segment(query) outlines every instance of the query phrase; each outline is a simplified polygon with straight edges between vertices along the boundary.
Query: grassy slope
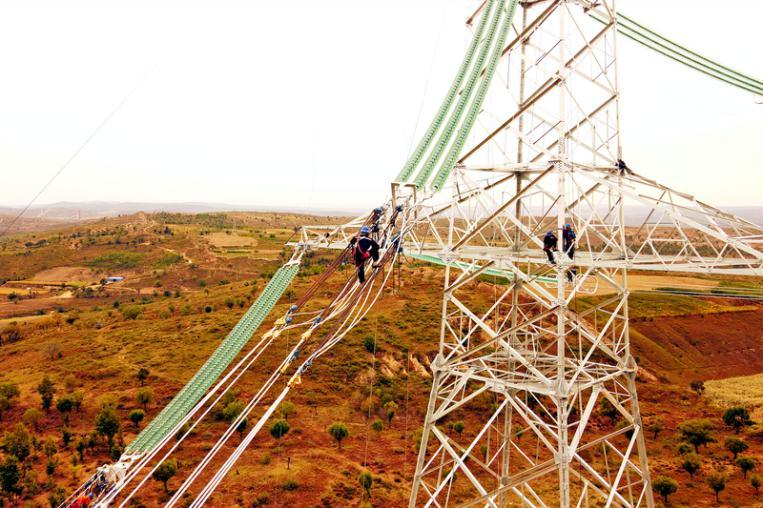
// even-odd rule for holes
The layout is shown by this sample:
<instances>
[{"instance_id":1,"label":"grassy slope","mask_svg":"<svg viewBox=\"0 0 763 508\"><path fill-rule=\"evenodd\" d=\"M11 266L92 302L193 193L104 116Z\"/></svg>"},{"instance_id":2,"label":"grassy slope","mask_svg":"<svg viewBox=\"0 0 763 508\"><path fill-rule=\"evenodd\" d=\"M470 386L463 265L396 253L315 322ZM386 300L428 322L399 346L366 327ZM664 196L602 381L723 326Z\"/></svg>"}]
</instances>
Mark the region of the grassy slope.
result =
<instances>
[{"instance_id":1,"label":"grassy slope","mask_svg":"<svg viewBox=\"0 0 763 508\"><path fill-rule=\"evenodd\" d=\"M241 314L265 282L263 278L279 264L278 254L293 225L305 217L235 214L229 219L207 218L200 223L169 224L174 234L164 234L156 217L121 218L99 224L92 235L76 236L81 230L66 230L57 244L58 232L47 233L50 244L27 249L22 242L7 245L0 256L0 277L13 273L27 277L58 264L76 265L117 249L114 239L129 243L128 251L142 253L141 266L131 268L125 289L149 289L148 294L105 294L68 300L64 312L19 325L24 339L0 347L3 366L0 382L12 380L21 387L21 400L2 418L0 430L11 429L28 407L40 407L34 388L45 373L51 377L62 395L66 376L73 376L75 387L86 391L83 413L73 415L70 426L77 436L90 432L102 398L115 396L123 425L125 443L136 433L125 416L137 407L135 374L140 366L152 371L147 383L157 399L149 405L147 418L153 417L203 362ZM422 267L403 269L403 286L396 297L387 296L343 342L317 363L291 398L298 410L289 420L292 430L279 444L263 432L213 498L213 506L250 505L259 495L268 494L271 506L354 506L362 501L356 478L364 467L376 474L372 500L376 506L404 506L415 462L415 433L423 418L430 385L426 372L415 372L406 352L424 366L436 350L441 280L439 270ZM760 310L743 310L725 302L670 295L635 294L631 299L634 347L642 365L664 379L665 383L643 382L639 390L645 422L662 421L666 430L648 443L653 474L669 474L682 484L673 499L674 505L712 505L714 497L699 475L692 484L676 465L677 423L692 417L708 417L718 424L717 442L704 451L703 475L720 468L732 473L724 498L748 506L753 500L752 490L735 470L721 444L729 432L720 426L720 409L688 391L687 384L718 358L703 355L714 348L717 336L736 337L732 330L740 316L760 320ZM99 442L80 465L72 448L57 452L60 464L46 486L44 455L37 451L29 461L43 490L27 496L42 503L57 484L68 491L108 458L106 447ZM214 253L202 233L227 229L257 236L256 252L244 257ZM227 424L210 420L181 448L181 474L185 474ZM285 335L244 379L237 396L245 400L297 338ZM395 419L379 433L370 430L367 419L369 402L373 419L380 414L381 398L393 398L400 404ZM62 417L53 409L43 420L36 437L52 436L60 443ZM337 419L347 423L351 434L339 451L324 430ZM159 505L164 496L157 482L151 482L142 500L148 506ZM481 283L474 286L473 300L488 302L494 296L492 285ZM142 312L136 320L125 319L111 302L139 306ZM749 431L750 455L763 458L763 442L755 429ZM157 266L168 249L186 255L192 262L178 261L167 267ZM366 336L377 337L377 354L375 358L362 345ZM746 337L743 332L724 347L730 356ZM300 276L293 291L298 295L307 288L311 278ZM475 427L478 414L463 414L468 434ZM48 357L51 343L60 347L61 357ZM282 489L288 479L298 483L293 492ZM286 309L289 298L283 298L274 316ZM315 258L306 274L321 262ZM366 399L371 385L375 396ZM753 362L749 369L763 369Z\"/></svg>"}]
</instances>

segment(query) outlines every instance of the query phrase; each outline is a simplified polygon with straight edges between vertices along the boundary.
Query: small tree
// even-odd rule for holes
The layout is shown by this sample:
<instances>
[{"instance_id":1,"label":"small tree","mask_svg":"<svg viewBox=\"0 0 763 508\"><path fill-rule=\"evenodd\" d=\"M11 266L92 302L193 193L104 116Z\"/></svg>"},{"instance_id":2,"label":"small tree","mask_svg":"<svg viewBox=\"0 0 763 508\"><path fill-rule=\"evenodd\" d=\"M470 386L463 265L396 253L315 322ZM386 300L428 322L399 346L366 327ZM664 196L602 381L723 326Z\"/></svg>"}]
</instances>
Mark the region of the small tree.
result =
<instances>
[{"instance_id":1,"label":"small tree","mask_svg":"<svg viewBox=\"0 0 763 508\"><path fill-rule=\"evenodd\" d=\"M64 426L62 428L61 426L63 448L68 448L69 444L74 436L73 430L68 427Z\"/></svg>"},{"instance_id":2,"label":"small tree","mask_svg":"<svg viewBox=\"0 0 763 508\"><path fill-rule=\"evenodd\" d=\"M652 487L658 494L662 496L666 505L668 502L668 496L674 493L678 490L678 483L671 478L662 476L654 479L652 483Z\"/></svg>"},{"instance_id":3,"label":"small tree","mask_svg":"<svg viewBox=\"0 0 763 508\"><path fill-rule=\"evenodd\" d=\"M761 485L761 478L756 475L752 475L750 479L750 483L751 485L754 489L757 495L759 493L759 489Z\"/></svg>"},{"instance_id":4,"label":"small tree","mask_svg":"<svg viewBox=\"0 0 763 508\"><path fill-rule=\"evenodd\" d=\"M56 403L56 409L61 413L64 425L68 425L69 418L69 414L74 408L74 403L72 399L68 395L58 399Z\"/></svg>"},{"instance_id":5,"label":"small tree","mask_svg":"<svg viewBox=\"0 0 763 508\"><path fill-rule=\"evenodd\" d=\"M741 428L745 426L749 426L753 424L747 409L740 406L730 408L723 413L723 420L726 425L734 429L735 433L738 434Z\"/></svg>"},{"instance_id":6,"label":"small tree","mask_svg":"<svg viewBox=\"0 0 763 508\"><path fill-rule=\"evenodd\" d=\"M398 405L395 401L388 401L384 406L386 413L386 417L389 425L392 421L395 415Z\"/></svg>"},{"instance_id":7,"label":"small tree","mask_svg":"<svg viewBox=\"0 0 763 508\"><path fill-rule=\"evenodd\" d=\"M32 447L32 439L27 429L23 424L19 423L10 431L6 431L3 438L4 448L6 453L15 457L19 462L23 462L30 454Z\"/></svg>"},{"instance_id":8,"label":"small tree","mask_svg":"<svg viewBox=\"0 0 763 508\"><path fill-rule=\"evenodd\" d=\"M373 482L373 477L371 473L367 471L364 471L359 474L358 479L359 484L363 488L366 497L370 498L371 496L370 492Z\"/></svg>"},{"instance_id":9,"label":"small tree","mask_svg":"<svg viewBox=\"0 0 763 508\"><path fill-rule=\"evenodd\" d=\"M40 423L44 415L39 409L35 408L28 408L22 416L22 422L26 425L33 428L38 431L40 430Z\"/></svg>"},{"instance_id":10,"label":"small tree","mask_svg":"<svg viewBox=\"0 0 763 508\"><path fill-rule=\"evenodd\" d=\"M659 434L664 428L662 421L660 419L656 419L649 424L646 429L653 434L653 439L656 440Z\"/></svg>"},{"instance_id":11,"label":"small tree","mask_svg":"<svg viewBox=\"0 0 763 508\"><path fill-rule=\"evenodd\" d=\"M609 399L603 398L600 403L599 408L599 413L603 416L609 418L611 423L615 423L619 415L617 408L613 405Z\"/></svg>"},{"instance_id":12,"label":"small tree","mask_svg":"<svg viewBox=\"0 0 763 508\"><path fill-rule=\"evenodd\" d=\"M142 388L137 391L136 397L136 401L143 406L144 410L147 411L147 405L153 401L153 391L149 388Z\"/></svg>"},{"instance_id":13,"label":"small tree","mask_svg":"<svg viewBox=\"0 0 763 508\"><path fill-rule=\"evenodd\" d=\"M689 453L681 457L681 466L684 470L690 474L690 477L693 481L693 476L701 467L701 457L694 453Z\"/></svg>"},{"instance_id":14,"label":"small tree","mask_svg":"<svg viewBox=\"0 0 763 508\"><path fill-rule=\"evenodd\" d=\"M341 450L341 444L342 440L349 436L349 432L345 424L340 422L336 422L329 426L328 431L329 434L337 443L339 450Z\"/></svg>"},{"instance_id":15,"label":"small tree","mask_svg":"<svg viewBox=\"0 0 763 508\"><path fill-rule=\"evenodd\" d=\"M107 438L108 443L110 450L113 446L113 439L121 427L119 419L115 409L109 405L105 405L98 414L95 422L97 433Z\"/></svg>"},{"instance_id":16,"label":"small tree","mask_svg":"<svg viewBox=\"0 0 763 508\"><path fill-rule=\"evenodd\" d=\"M69 395L74 405L75 410L79 413L81 410L85 395L84 391L80 390L76 390Z\"/></svg>"},{"instance_id":17,"label":"small tree","mask_svg":"<svg viewBox=\"0 0 763 508\"><path fill-rule=\"evenodd\" d=\"M726 478L724 474L718 473L707 476L707 483L710 487L715 493L717 502L721 501L720 500L719 495L725 488L726 484Z\"/></svg>"},{"instance_id":18,"label":"small tree","mask_svg":"<svg viewBox=\"0 0 763 508\"><path fill-rule=\"evenodd\" d=\"M677 444L677 451L679 455L684 455L693 451L693 447L689 444L684 442Z\"/></svg>"},{"instance_id":19,"label":"small tree","mask_svg":"<svg viewBox=\"0 0 763 508\"><path fill-rule=\"evenodd\" d=\"M8 398L4 395L0 394L0 421L2 421L2 416L3 412L9 410L11 407L11 402L9 398Z\"/></svg>"},{"instance_id":20,"label":"small tree","mask_svg":"<svg viewBox=\"0 0 763 508\"><path fill-rule=\"evenodd\" d=\"M690 387L697 395L701 395L704 393L705 389L704 381L700 380L695 380L690 383Z\"/></svg>"},{"instance_id":21,"label":"small tree","mask_svg":"<svg viewBox=\"0 0 763 508\"><path fill-rule=\"evenodd\" d=\"M0 466L0 487L7 496L11 497L22 492L18 484L21 478L21 473L19 468L18 461L15 456L7 456Z\"/></svg>"},{"instance_id":22,"label":"small tree","mask_svg":"<svg viewBox=\"0 0 763 508\"><path fill-rule=\"evenodd\" d=\"M695 452L699 454L699 447L716 441L711 435L713 428L712 424L707 420L701 419L687 421L679 425L678 429L681 433L684 439L695 447Z\"/></svg>"},{"instance_id":23,"label":"small tree","mask_svg":"<svg viewBox=\"0 0 763 508\"><path fill-rule=\"evenodd\" d=\"M144 419L145 415L144 411L140 409L136 409L131 411L128 416L129 420L133 423L137 430L140 426L140 422Z\"/></svg>"},{"instance_id":24,"label":"small tree","mask_svg":"<svg viewBox=\"0 0 763 508\"><path fill-rule=\"evenodd\" d=\"M226 405L222 411L222 415L225 420L229 422L233 422L245 409L246 405L243 401L236 399Z\"/></svg>"},{"instance_id":25,"label":"small tree","mask_svg":"<svg viewBox=\"0 0 763 508\"><path fill-rule=\"evenodd\" d=\"M87 440L83 437L78 440L76 445L76 449L78 453L80 462L82 462L84 458L84 453L87 447Z\"/></svg>"},{"instance_id":26,"label":"small tree","mask_svg":"<svg viewBox=\"0 0 763 508\"><path fill-rule=\"evenodd\" d=\"M17 398L20 393L18 386L14 383L4 383L0 385L0 395L7 397L9 399Z\"/></svg>"},{"instance_id":27,"label":"small tree","mask_svg":"<svg viewBox=\"0 0 763 508\"><path fill-rule=\"evenodd\" d=\"M288 401L283 401L279 407L279 410L284 420L288 420L289 416L290 416L296 413L296 406L292 402Z\"/></svg>"},{"instance_id":28,"label":"small tree","mask_svg":"<svg viewBox=\"0 0 763 508\"><path fill-rule=\"evenodd\" d=\"M289 432L290 428L289 423L285 420L276 420L270 427L270 433L272 437L278 441Z\"/></svg>"},{"instance_id":29,"label":"small tree","mask_svg":"<svg viewBox=\"0 0 763 508\"><path fill-rule=\"evenodd\" d=\"M42 407L45 411L49 410L52 404L54 395L56 391L56 389L54 384L46 375L37 387L37 391L41 398L41 403Z\"/></svg>"},{"instance_id":30,"label":"small tree","mask_svg":"<svg viewBox=\"0 0 763 508\"><path fill-rule=\"evenodd\" d=\"M175 459L171 459L164 462L156 469L152 475L152 477L154 480L162 482L164 490L167 495L169 493L168 486L168 482L177 472L177 463Z\"/></svg>"},{"instance_id":31,"label":"small tree","mask_svg":"<svg viewBox=\"0 0 763 508\"><path fill-rule=\"evenodd\" d=\"M2 413L10 409L13 405L13 400L19 396L19 390L17 385L13 383L5 383L0 385L0 420L2 420Z\"/></svg>"},{"instance_id":32,"label":"small tree","mask_svg":"<svg viewBox=\"0 0 763 508\"><path fill-rule=\"evenodd\" d=\"M50 459L54 456L58 449L55 439L49 436L44 440L42 447L43 452L48 459Z\"/></svg>"},{"instance_id":33,"label":"small tree","mask_svg":"<svg viewBox=\"0 0 763 508\"><path fill-rule=\"evenodd\" d=\"M142 367L138 370L137 375L137 377L140 383L140 386L143 386L146 379L148 378L149 374L149 370L143 367Z\"/></svg>"},{"instance_id":34,"label":"small tree","mask_svg":"<svg viewBox=\"0 0 763 508\"><path fill-rule=\"evenodd\" d=\"M236 428L236 430L239 434L240 438L240 440L243 440L243 434L247 428L248 426L248 421L245 417L239 423Z\"/></svg>"},{"instance_id":35,"label":"small tree","mask_svg":"<svg viewBox=\"0 0 763 508\"><path fill-rule=\"evenodd\" d=\"M742 440L734 437L730 437L725 440L725 448L733 454L733 460L736 461L738 454L744 452L749 448L747 444Z\"/></svg>"},{"instance_id":36,"label":"small tree","mask_svg":"<svg viewBox=\"0 0 763 508\"><path fill-rule=\"evenodd\" d=\"M752 458L748 457L741 457L735 460L737 465L741 470L745 479L747 478L747 474L751 471L755 469L756 463Z\"/></svg>"}]
</instances>

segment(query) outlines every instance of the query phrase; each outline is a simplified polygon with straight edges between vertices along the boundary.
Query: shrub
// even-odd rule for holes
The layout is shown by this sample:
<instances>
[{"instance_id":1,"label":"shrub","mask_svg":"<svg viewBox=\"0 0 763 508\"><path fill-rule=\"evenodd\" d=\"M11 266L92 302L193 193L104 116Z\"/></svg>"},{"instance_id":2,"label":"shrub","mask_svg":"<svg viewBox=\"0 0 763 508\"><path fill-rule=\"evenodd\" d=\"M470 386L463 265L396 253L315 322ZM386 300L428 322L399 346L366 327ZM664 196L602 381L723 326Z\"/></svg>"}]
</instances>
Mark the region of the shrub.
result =
<instances>
[{"instance_id":1,"label":"shrub","mask_svg":"<svg viewBox=\"0 0 763 508\"><path fill-rule=\"evenodd\" d=\"M457 434L461 435L464 429L464 424L462 421L458 421L453 424L453 429Z\"/></svg>"},{"instance_id":2,"label":"shrub","mask_svg":"<svg viewBox=\"0 0 763 508\"><path fill-rule=\"evenodd\" d=\"M646 431L652 432L654 441L658 438L659 433L664 429L663 425L662 420L656 419L647 426Z\"/></svg>"},{"instance_id":3,"label":"shrub","mask_svg":"<svg viewBox=\"0 0 763 508\"><path fill-rule=\"evenodd\" d=\"M270 499L268 494L267 493L263 493L258 495L256 499L252 502L252 508L258 508L262 506L264 506L270 503Z\"/></svg>"},{"instance_id":4,"label":"shrub","mask_svg":"<svg viewBox=\"0 0 763 508\"><path fill-rule=\"evenodd\" d=\"M21 472L19 468L18 461L14 456L6 456L4 461L0 466L0 487L9 497L15 494L20 494L21 489L18 484L21 478Z\"/></svg>"},{"instance_id":5,"label":"shrub","mask_svg":"<svg viewBox=\"0 0 763 508\"><path fill-rule=\"evenodd\" d=\"M66 396L59 398L56 404L56 409L61 413L64 425L68 425L69 414L74 408L74 402L72 398L67 394Z\"/></svg>"},{"instance_id":6,"label":"shrub","mask_svg":"<svg viewBox=\"0 0 763 508\"><path fill-rule=\"evenodd\" d=\"M375 353L376 347L376 341L374 337L369 335L364 338L364 346L366 350L370 353Z\"/></svg>"},{"instance_id":7,"label":"shrub","mask_svg":"<svg viewBox=\"0 0 763 508\"><path fill-rule=\"evenodd\" d=\"M135 320L142 314L143 310L140 306L134 305L129 305L131 306L122 307L121 310L124 319Z\"/></svg>"},{"instance_id":8,"label":"shrub","mask_svg":"<svg viewBox=\"0 0 763 508\"><path fill-rule=\"evenodd\" d=\"M688 453L692 452L693 449L691 445L687 443L683 442L677 445L677 451L679 455L684 455Z\"/></svg>"},{"instance_id":9,"label":"shrub","mask_svg":"<svg viewBox=\"0 0 763 508\"><path fill-rule=\"evenodd\" d=\"M233 422L243 411L246 405L243 401L236 399L227 404L224 408L222 412L222 418L229 422Z\"/></svg>"},{"instance_id":10,"label":"shrub","mask_svg":"<svg viewBox=\"0 0 763 508\"><path fill-rule=\"evenodd\" d=\"M270 427L270 434L274 439L279 440L290 431L290 427L286 420L276 420Z\"/></svg>"},{"instance_id":11,"label":"shrub","mask_svg":"<svg viewBox=\"0 0 763 508\"><path fill-rule=\"evenodd\" d=\"M755 490L756 494L759 493L759 489L761 485L761 481L759 477L756 475L752 475L750 479L750 483L751 485Z\"/></svg>"},{"instance_id":12,"label":"shrub","mask_svg":"<svg viewBox=\"0 0 763 508\"><path fill-rule=\"evenodd\" d=\"M3 442L3 447L6 453L16 458L19 462L23 462L30 454L32 447L32 438L24 424L18 423L13 429L4 433Z\"/></svg>"},{"instance_id":13,"label":"shrub","mask_svg":"<svg viewBox=\"0 0 763 508\"><path fill-rule=\"evenodd\" d=\"M22 422L26 425L32 427L36 430L39 430L39 425L44 415L41 411L35 408L28 408L22 416Z\"/></svg>"},{"instance_id":14,"label":"shrub","mask_svg":"<svg viewBox=\"0 0 763 508\"><path fill-rule=\"evenodd\" d=\"M662 496L665 503L668 504L668 496L674 493L678 490L678 483L671 478L662 476L654 479L652 483L652 487L658 494Z\"/></svg>"},{"instance_id":15,"label":"shrub","mask_svg":"<svg viewBox=\"0 0 763 508\"><path fill-rule=\"evenodd\" d=\"M375 431L380 433L383 429L383 423L381 419L377 418L371 423L371 428Z\"/></svg>"},{"instance_id":16,"label":"shrub","mask_svg":"<svg viewBox=\"0 0 763 508\"><path fill-rule=\"evenodd\" d=\"M297 482L291 479L285 481L282 485L283 490L288 491L292 491L296 490L299 486Z\"/></svg>"},{"instance_id":17,"label":"shrub","mask_svg":"<svg viewBox=\"0 0 763 508\"><path fill-rule=\"evenodd\" d=\"M690 388L698 394L696 395L701 395L703 394L705 390L705 386L703 381L699 380L695 380L690 383Z\"/></svg>"},{"instance_id":18,"label":"shrub","mask_svg":"<svg viewBox=\"0 0 763 508\"><path fill-rule=\"evenodd\" d=\"M599 407L599 411L600 415L609 418L612 423L616 421L619 415L617 408L607 399L603 398L600 403Z\"/></svg>"}]
</instances>

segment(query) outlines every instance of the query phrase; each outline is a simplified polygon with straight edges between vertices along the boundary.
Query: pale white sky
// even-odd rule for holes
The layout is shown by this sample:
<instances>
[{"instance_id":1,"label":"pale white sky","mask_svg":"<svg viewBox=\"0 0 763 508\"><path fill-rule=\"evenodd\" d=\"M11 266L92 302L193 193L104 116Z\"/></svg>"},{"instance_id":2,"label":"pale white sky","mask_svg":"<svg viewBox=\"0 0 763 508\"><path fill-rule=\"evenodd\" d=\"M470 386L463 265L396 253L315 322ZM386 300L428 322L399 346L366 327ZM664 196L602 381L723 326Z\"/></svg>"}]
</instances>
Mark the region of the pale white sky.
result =
<instances>
[{"instance_id":1,"label":"pale white sky","mask_svg":"<svg viewBox=\"0 0 763 508\"><path fill-rule=\"evenodd\" d=\"M38 202L100 200L174 202L189 201L220 202L242 205L358 209L374 206L387 195L388 185L406 158L420 110L419 132L426 126L449 84L469 36L463 24L476 0L142 1L0 1L0 205L20 205L29 200L114 107L148 73L145 82ZM719 205L763 205L763 109L749 94L682 67L623 39L620 59L624 157L639 172ZM706 55L757 77L763 77L763 47L759 24L763 16L763 0L620 0L618 10Z\"/></svg>"}]
</instances>

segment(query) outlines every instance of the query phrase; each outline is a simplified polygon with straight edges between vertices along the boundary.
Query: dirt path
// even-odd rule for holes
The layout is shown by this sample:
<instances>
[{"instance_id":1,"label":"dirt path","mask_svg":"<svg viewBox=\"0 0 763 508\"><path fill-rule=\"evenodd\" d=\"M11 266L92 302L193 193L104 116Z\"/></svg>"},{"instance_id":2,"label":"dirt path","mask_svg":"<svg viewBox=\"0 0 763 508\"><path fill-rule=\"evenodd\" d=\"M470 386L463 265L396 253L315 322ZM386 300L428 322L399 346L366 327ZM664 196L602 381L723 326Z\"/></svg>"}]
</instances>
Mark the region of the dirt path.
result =
<instances>
[{"instance_id":1,"label":"dirt path","mask_svg":"<svg viewBox=\"0 0 763 508\"><path fill-rule=\"evenodd\" d=\"M179 252L173 249L172 249L165 247L161 247L164 251L175 254L180 255L186 262L189 265L194 263L192 259L185 253L187 252Z\"/></svg>"}]
</instances>

